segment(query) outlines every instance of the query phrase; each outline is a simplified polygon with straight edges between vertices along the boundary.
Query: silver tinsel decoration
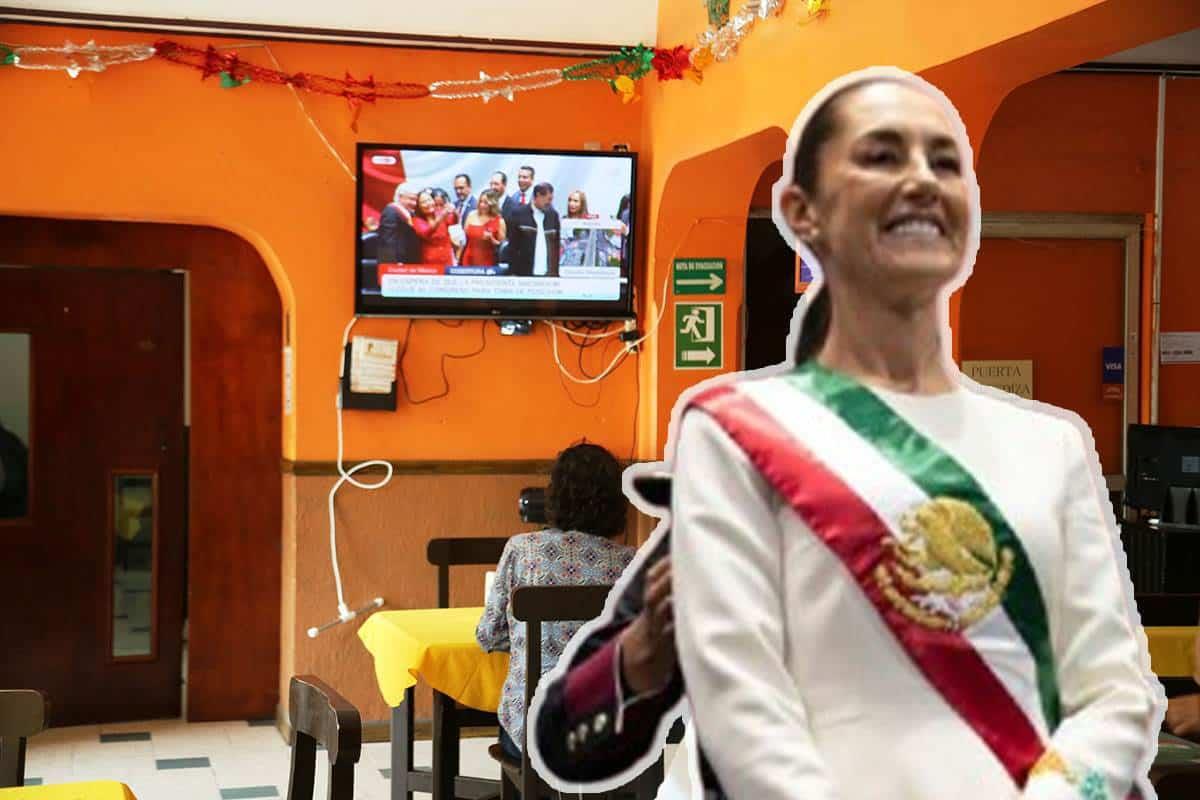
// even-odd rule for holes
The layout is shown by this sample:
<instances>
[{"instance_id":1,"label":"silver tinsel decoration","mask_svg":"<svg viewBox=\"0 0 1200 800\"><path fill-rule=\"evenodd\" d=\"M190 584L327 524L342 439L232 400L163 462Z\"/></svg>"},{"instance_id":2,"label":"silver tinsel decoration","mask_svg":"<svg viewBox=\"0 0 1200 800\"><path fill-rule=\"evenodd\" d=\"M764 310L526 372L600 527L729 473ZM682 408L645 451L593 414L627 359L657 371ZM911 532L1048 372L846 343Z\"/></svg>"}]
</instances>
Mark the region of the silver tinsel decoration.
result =
<instances>
[{"instance_id":1,"label":"silver tinsel decoration","mask_svg":"<svg viewBox=\"0 0 1200 800\"><path fill-rule=\"evenodd\" d=\"M68 40L63 47L19 46L14 48L12 65L20 69L65 71L71 78L76 78L83 71L102 72L111 66L148 60L154 56L155 49L148 45L97 46L92 40L81 46Z\"/></svg>"},{"instance_id":2,"label":"silver tinsel decoration","mask_svg":"<svg viewBox=\"0 0 1200 800\"><path fill-rule=\"evenodd\" d=\"M548 88L562 82L562 69L545 69L513 75L507 72L497 76L492 76L481 70L479 80L440 81L429 84L430 96L439 99L458 99L479 98L486 104L498 96L513 102L515 98L515 93Z\"/></svg>"},{"instance_id":3,"label":"silver tinsel decoration","mask_svg":"<svg viewBox=\"0 0 1200 800\"><path fill-rule=\"evenodd\" d=\"M779 15L783 11L784 0L747 0L736 14L732 15L726 23L717 29L710 29L698 35L697 48L710 50L715 61L726 61L735 54L739 44L753 28L757 20Z\"/></svg>"}]
</instances>

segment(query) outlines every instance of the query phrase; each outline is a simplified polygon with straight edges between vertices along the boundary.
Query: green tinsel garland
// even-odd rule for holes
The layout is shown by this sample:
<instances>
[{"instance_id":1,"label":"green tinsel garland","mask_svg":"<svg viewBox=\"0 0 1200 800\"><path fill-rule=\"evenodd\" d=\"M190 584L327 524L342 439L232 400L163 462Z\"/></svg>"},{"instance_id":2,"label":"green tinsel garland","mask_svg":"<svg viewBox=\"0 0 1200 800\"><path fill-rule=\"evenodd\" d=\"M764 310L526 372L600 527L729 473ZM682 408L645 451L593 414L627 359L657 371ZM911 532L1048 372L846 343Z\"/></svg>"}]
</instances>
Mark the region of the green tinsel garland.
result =
<instances>
[{"instance_id":1,"label":"green tinsel garland","mask_svg":"<svg viewBox=\"0 0 1200 800\"><path fill-rule=\"evenodd\" d=\"M617 77L624 75L634 80L640 79L651 71L654 54L654 49L643 45L621 48L618 52L605 58L581 63L567 67L562 70L563 79L568 81L599 80L611 81Z\"/></svg>"},{"instance_id":2,"label":"green tinsel garland","mask_svg":"<svg viewBox=\"0 0 1200 800\"><path fill-rule=\"evenodd\" d=\"M707 11L709 24L713 27L718 28L724 25L729 20L729 0L705 0L705 4Z\"/></svg>"}]
</instances>

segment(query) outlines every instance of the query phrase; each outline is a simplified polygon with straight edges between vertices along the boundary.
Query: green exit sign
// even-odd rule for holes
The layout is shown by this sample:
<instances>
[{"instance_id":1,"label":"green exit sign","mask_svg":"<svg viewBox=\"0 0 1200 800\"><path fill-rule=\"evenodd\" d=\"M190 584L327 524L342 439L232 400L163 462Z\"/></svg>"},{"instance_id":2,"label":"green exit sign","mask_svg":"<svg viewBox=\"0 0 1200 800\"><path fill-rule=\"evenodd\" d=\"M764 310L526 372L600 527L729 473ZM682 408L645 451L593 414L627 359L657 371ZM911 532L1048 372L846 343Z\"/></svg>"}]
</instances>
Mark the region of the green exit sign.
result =
<instances>
[{"instance_id":1,"label":"green exit sign","mask_svg":"<svg viewBox=\"0 0 1200 800\"><path fill-rule=\"evenodd\" d=\"M674 294L679 295L687 295L696 294L705 295L724 294L726 282L726 263L724 259L712 258L698 258L694 259L675 259L673 263L673 276Z\"/></svg>"}]
</instances>

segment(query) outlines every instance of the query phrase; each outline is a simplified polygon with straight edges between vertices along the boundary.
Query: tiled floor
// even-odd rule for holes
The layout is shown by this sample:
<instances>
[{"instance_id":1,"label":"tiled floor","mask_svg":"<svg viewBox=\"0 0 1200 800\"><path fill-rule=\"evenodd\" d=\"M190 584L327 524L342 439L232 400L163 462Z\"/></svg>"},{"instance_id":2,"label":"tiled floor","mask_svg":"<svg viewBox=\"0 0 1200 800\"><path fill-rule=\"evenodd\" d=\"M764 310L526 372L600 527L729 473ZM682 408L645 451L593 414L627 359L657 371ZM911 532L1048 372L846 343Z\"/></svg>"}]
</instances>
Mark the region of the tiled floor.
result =
<instances>
[{"instance_id":1,"label":"tiled floor","mask_svg":"<svg viewBox=\"0 0 1200 800\"><path fill-rule=\"evenodd\" d=\"M286 798L290 763L290 750L272 721L248 722L187 723L177 720L156 721L48 729L29 740L26 784L56 783L91 780L118 780L128 785L140 800L239 800L243 798ZM388 743L365 743L355 776L355 800L387 800L390 796L390 747ZM493 739L464 739L461 749L462 774L499 779L499 767L486 753ZM316 798L325 797L327 772L324 751L318 752ZM415 758L418 765L430 764L430 742L415 742ZM669 766L677 748L668 745L666 762ZM415 793L415 800L428 800L428 794Z\"/></svg>"},{"instance_id":2,"label":"tiled floor","mask_svg":"<svg viewBox=\"0 0 1200 800\"><path fill-rule=\"evenodd\" d=\"M108 779L126 783L140 800L229 800L286 797L290 759L288 746L272 723L225 722L219 723L186 723L176 720L48 729L29 740L26 774L28 784ZM388 800L390 784L389 743L367 743L356 770L355 800ZM499 768L486 752L490 739L469 739L463 741L461 758L464 774L498 779ZM324 797L327 770L323 751L318 753L316 797ZM415 745L417 763L427 765L431 759L428 740ZM429 795L416 794L416 798L425 800Z\"/></svg>"}]
</instances>

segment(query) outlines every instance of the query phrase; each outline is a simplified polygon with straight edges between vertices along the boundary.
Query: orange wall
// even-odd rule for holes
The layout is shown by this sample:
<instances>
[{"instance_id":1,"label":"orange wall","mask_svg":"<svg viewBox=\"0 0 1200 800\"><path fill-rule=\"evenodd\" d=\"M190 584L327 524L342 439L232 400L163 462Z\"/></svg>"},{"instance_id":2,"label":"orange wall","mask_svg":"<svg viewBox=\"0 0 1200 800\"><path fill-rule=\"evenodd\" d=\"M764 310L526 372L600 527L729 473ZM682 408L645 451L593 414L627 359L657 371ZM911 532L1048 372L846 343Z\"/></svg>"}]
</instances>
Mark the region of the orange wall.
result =
<instances>
[{"instance_id":1,"label":"orange wall","mask_svg":"<svg viewBox=\"0 0 1200 800\"><path fill-rule=\"evenodd\" d=\"M1068 74L1044 78L1019 88L1008 97L994 117L983 146L979 172L985 210L1143 214L1154 212L1157 78L1152 76ZM1165 130L1162 301L1162 330L1200 330L1200 275L1195 268L1193 255L1200 247L1200 233L1193 221L1200 216L1200 161L1196 155L1200 142L1200 80L1171 80L1167 82L1167 124ZM1195 403L1195 390L1200 384L1200 365L1162 365L1160 373L1159 421L1163 424L1200 425L1200 404ZM1085 313L1090 306L1090 287L1080 284L1062 307L1062 325L1071 328L1070 313Z\"/></svg>"},{"instance_id":2,"label":"orange wall","mask_svg":"<svg viewBox=\"0 0 1200 800\"><path fill-rule=\"evenodd\" d=\"M850 70L884 63L924 73L956 103L977 147L995 109L1010 91L1034 78L1200 25L1200 6L1164 1L1104 0L1054 0L1036 3L934 4L908 0L833 0L826 18L801 26L801 4L788 4L782 17L760 22L732 60L709 67L702 87L681 81L648 88L647 147L653 154L648 280L657 287L676 257L723 255L704 242L705 252L682 243L696 220L700 193L713 196L703 202L706 217L729 218L744 214L754 193L756 178L782 153L782 146L749 154L740 162L728 161L727 147L771 131L787 131L808 97L831 79ZM714 373L681 373L673 370L673 345L666 341L655 348L653 395L643 400L651 415L640 417L640 451L643 457L659 457L664 449L667 421L680 390ZM704 25L703 6L690 0L660 0L659 44L691 43ZM730 270L741 263L744 236L740 230L723 231ZM727 307L741 305L741 295L732 278L725 300ZM665 319L674 319L670 298ZM662 337L669 340L672 330L664 327ZM750 174L748 183L736 173Z\"/></svg>"},{"instance_id":3,"label":"orange wall","mask_svg":"<svg viewBox=\"0 0 1200 800\"><path fill-rule=\"evenodd\" d=\"M22 110L5 116L0 162L0 214L181 222L228 228L257 247L272 271L290 321L295 358L295 414L286 418L284 456L301 460L331 460L335 452L334 398L341 334L353 311L354 183L318 138L289 90L279 86L253 84L225 91L213 79L201 84L199 72L158 61L69 78L60 73L6 71L0 86L0 108ZM402 403L396 413L346 413L346 458L439 459L544 458L583 435L627 455L633 436L634 363L627 363L602 387L562 387L545 330L521 339L500 338L493 326L486 351L472 360L446 362L452 392L444 399L416 407ZM304 102L326 137L352 170L355 140L433 144L580 148L588 141L641 145L642 105L622 106L605 84L581 83L518 96L517 101L391 101L363 109L356 134L344 99L303 94ZM272 42L270 49L286 70L421 81L522 71L569 63L571 58ZM419 323L405 364L414 396L423 397L441 390L440 355L473 351L479 344L479 322L455 331L428 321ZM0 25L2 41L47 44L94 39L101 44L152 41L152 35L100 30ZM408 322L368 319L354 333L403 339ZM245 45L237 51L244 59L270 66L270 56L260 47ZM575 349L566 346L562 357L577 370ZM221 41L197 38L184 40L202 46Z\"/></svg>"},{"instance_id":4,"label":"orange wall","mask_svg":"<svg viewBox=\"0 0 1200 800\"><path fill-rule=\"evenodd\" d=\"M1161 331L1200 331L1200 272L1196 257L1200 250L1200 165L1200 79L1167 81L1164 160L1169 167L1164 173L1164 200L1162 244L1162 279ZM1159 422L1164 424L1200 426L1200 401L1196 398L1200 385L1200 365L1161 365L1160 373Z\"/></svg>"}]
</instances>

